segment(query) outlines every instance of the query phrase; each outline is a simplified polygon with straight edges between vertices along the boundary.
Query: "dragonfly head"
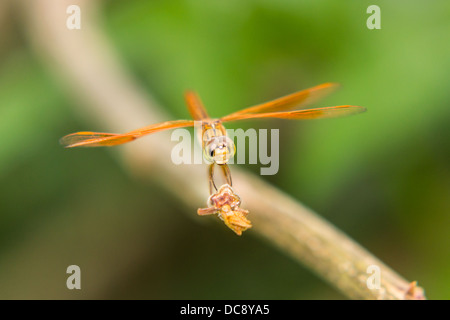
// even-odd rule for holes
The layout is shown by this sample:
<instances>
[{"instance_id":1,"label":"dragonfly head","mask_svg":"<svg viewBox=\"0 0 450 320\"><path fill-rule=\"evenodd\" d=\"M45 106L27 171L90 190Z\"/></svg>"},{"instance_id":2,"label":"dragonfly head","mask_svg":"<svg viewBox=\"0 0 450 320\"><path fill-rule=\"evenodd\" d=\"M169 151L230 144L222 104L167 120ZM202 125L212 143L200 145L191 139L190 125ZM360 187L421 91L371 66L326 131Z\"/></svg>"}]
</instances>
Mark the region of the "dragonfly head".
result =
<instances>
[{"instance_id":1,"label":"dragonfly head","mask_svg":"<svg viewBox=\"0 0 450 320\"><path fill-rule=\"evenodd\" d=\"M204 150L204 156L207 161L216 163L220 165L225 164L233 157L236 151L235 145L233 141L229 137L225 136L219 136L211 139L205 143Z\"/></svg>"}]
</instances>

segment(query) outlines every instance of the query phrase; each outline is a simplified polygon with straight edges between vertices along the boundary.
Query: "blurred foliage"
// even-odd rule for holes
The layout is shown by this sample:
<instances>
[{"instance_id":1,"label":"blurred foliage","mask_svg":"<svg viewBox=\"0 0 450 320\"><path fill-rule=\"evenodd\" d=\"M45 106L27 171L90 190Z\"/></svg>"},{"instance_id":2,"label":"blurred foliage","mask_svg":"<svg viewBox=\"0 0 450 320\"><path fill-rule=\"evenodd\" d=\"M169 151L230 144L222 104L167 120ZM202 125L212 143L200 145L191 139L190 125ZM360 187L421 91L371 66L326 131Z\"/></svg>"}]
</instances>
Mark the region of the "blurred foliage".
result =
<instances>
[{"instance_id":1,"label":"blurred foliage","mask_svg":"<svg viewBox=\"0 0 450 320\"><path fill-rule=\"evenodd\" d=\"M280 172L265 178L324 216L409 280L418 280L429 298L449 299L450 271L450 174L449 170L450 68L450 3L446 1L377 1L267 1L200 1L196 0L162 1L104 1L103 25L126 65L140 81L175 118L188 118L181 92L188 88L197 90L212 116L221 116L244 107L325 82L342 83L341 91L323 101L323 105L353 104L367 107L368 112L354 117L309 122L267 121L230 124L229 128L280 128ZM4 137L0 154L0 270L0 298L176 298L330 299L343 297L309 272L253 235L251 230L240 239L215 222L197 223L184 208L156 186L131 179L116 163L108 150L64 150L56 144L60 136L86 128L70 109L76 108L30 47L19 22L10 22L0 38L0 134ZM69 292L65 287L65 268L71 264L79 264L84 275L82 292ZM368 30L366 9L371 3L381 6L382 30ZM259 165L248 165L248 170L259 172Z\"/></svg>"}]
</instances>

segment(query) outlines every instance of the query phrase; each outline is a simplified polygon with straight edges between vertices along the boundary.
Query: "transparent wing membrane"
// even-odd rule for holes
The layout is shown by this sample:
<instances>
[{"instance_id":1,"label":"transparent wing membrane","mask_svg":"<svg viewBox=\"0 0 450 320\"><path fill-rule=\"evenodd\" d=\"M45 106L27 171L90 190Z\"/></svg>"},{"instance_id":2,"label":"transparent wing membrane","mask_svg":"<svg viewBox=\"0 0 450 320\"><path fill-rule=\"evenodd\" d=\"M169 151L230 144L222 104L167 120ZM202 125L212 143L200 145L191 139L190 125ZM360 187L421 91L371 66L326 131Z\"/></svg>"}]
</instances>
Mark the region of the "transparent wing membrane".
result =
<instances>
[{"instance_id":1,"label":"transparent wing membrane","mask_svg":"<svg viewBox=\"0 0 450 320\"><path fill-rule=\"evenodd\" d=\"M230 121L240 119L243 115L250 114L276 112L287 111L295 109L299 109L309 105L324 97L337 89L338 84L332 83L325 83L320 85L285 96L271 101L247 108L233 113L222 118L223 121Z\"/></svg>"},{"instance_id":2,"label":"transparent wing membrane","mask_svg":"<svg viewBox=\"0 0 450 320\"><path fill-rule=\"evenodd\" d=\"M134 140L145 135L169 129L192 126L194 125L194 120L174 120L152 125L123 134L91 132L79 132L67 135L60 139L60 144L67 148L78 147L89 147L112 146L123 144Z\"/></svg>"},{"instance_id":3,"label":"transparent wing membrane","mask_svg":"<svg viewBox=\"0 0 450 320\"><path fill-rule=\"evenodd\" d=\"M367 110L363 107L347 105L341 105L343 106L326 107L311 109L306 109L293 111L279 112L260 113L254 114L243 114L229 121L232 121L249 119L266 118L293 119L301 120L306 119L317 119L338 117L342 116L346 116L356 114L366 111ZM221 121L228 121L223 119L222 117Z\"/></svg>"}]
</instances>

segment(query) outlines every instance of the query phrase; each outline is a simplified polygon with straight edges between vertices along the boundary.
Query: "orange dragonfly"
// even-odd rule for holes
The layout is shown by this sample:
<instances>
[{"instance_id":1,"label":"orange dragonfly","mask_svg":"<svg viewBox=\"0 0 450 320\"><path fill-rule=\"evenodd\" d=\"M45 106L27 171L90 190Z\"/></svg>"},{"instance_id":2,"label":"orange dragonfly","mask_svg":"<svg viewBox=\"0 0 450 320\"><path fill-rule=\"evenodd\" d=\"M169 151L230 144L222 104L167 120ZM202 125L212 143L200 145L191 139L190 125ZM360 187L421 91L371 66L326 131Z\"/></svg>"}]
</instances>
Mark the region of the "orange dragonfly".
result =
<instances>
[{"instance_id":1,"label":"orange dragonfly","mask_svg":"<svg viewBox=\"0 0 450 320\"><path fill-rule=\"evenodd\" d=\"M285 96L271 101L243 109L220 118L210 118L200 99L194 91L186 91L185 96L187 106L193 120L174 120L151 125L122 134L111 133L91 132L86 131L69 134L60 139L60 143L66 148L79 147L89 147L114 146L130 142L146 135L169 129L194 126L194 121L201 121L202 127L202 147L204 156L211 164L209 168L210 194L214 193L213 188L217 191L213 176L214 164L219 165L222 169L227 182L231 186L231 176L227 163L235 154L235 146L233 141L228 137L223 123L231 121L267 118L292 119L296 120L329 118L357 114L365 111L365 107L346 105L308 109L303 108L336 89L337 84L331 83L325 83L320 85Z\"/></svg>"}]
</instances>

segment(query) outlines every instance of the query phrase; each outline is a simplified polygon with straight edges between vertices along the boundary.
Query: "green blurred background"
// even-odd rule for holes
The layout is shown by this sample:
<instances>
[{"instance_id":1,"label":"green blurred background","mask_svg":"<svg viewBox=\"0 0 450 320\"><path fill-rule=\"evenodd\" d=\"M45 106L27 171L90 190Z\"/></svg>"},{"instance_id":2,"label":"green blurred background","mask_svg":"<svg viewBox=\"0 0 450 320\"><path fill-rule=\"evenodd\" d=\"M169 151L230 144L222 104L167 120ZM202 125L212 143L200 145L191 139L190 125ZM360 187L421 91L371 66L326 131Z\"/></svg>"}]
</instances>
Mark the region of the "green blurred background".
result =
<instances>
[{"instance_id":1,"label":"green blurred background","mask_svg":"<svg viewBox=\"0 0 450 320\"><path fill-rule=\"evenodd\" d=\"M175 119L188 117L181 93L188 87L198 91L212 116L218 116L324 82L339 82L343 87L320 105L352 104L366 106L368 113L349 118L303 122L266 121L245 123L248 128L280 128L280 169L277 175L263 177L320 214L409 280L417 280L430 299L450 299L450 271L450 129L450 1L276 1L262 0L240 1L163 1L129 0L101 2L101 24L127 68L140 83ZM18 8L0 16L0 133L3 137L0 152L0 298L130 299L341 299L343 295L250 231L239 238L219 223L200 223L189 216L195 214L157 184L136 179L127 173L110 151L102 149L65 150L58 145L58 139L68 133L86 129L99 130L87 125L74 111L77 107L33 49L24 30ZM72 264L80 265L82 273L82 291L69 291L66 287L66 267ZM381 7L381 31L366 28L367 7L373 3ZM260 165L249 165L245 169L258 173Z\"/></svg>"}]
</instances>

